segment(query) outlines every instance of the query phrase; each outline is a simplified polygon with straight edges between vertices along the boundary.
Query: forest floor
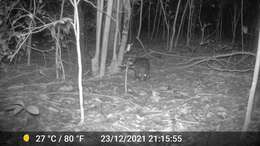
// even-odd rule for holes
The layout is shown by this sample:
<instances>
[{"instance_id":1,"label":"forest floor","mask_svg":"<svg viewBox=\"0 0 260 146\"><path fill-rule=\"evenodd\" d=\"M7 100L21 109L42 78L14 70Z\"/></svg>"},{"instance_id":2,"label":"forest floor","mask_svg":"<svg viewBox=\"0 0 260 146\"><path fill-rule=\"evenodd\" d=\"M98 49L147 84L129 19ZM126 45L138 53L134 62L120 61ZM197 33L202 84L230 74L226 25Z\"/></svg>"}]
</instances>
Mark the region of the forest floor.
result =
<instances>
[{"instance_id":1,"label":"forest floor","mask_svg":"<svg viewBox=\"0 0 260 146\"><path fill-rule=\"evenodd\" d=\"M54 65L42 65L42 63L35 62L29 66L21 64L13 65L6 65L4 69L0 73L0 129L8 131L240 131L243 125L245 117L247 104L252 78L252 71L242 73L229 71L217 71L208 67L205 63L189 66L176 67L176 64L182 63L199 56L213 56L207 51L201 51L198 45L198 48L191 51L184 47L171 55L160 54L160 57L148 57L151 62L151 78L146 81L139 81L134 79L133 72L129 71L128 84L129 91L125 94L124 87L124 72L113 75L108 75L101 79L94 79L89 76L86 70L83 82L85 121L83 125L78 125L80 119L80 115L77 82L76 77L76 69L71 70L75 72L69 72L66 80L62 81L56 80ZM250 125L250 131L260 131L260 105L256 105L253 110L252 115L252 121ZM159 51L164 46L150 44L150 49ZM260 98L260 87L258 86L256 97ZM219 51L213 48L214 52ZM205 49L213 49L209 47Z\"/></svg>"}]
</instances>

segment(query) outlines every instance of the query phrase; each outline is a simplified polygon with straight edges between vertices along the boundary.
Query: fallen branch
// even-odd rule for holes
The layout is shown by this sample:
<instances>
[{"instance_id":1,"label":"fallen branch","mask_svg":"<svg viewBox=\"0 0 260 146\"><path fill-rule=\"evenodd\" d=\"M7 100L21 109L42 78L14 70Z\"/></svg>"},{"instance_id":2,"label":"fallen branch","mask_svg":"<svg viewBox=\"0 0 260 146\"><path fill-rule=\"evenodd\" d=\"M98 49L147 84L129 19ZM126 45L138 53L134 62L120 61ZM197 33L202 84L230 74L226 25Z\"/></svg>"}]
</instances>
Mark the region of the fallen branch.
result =
<instances>
[{"instance_id":1,"label":"fallen branch","mask_svg":"<svg viewBox=\"0 0 260 146\"><path fill-rule=\"evenodd\" d=\"M223 58L237 55L250 55L255 57L255 54L251 52L235 52L231 53L223 54L213 56L201 57L196 57L191 59L186 62L180 64L176 64L178 65L173 68L186 68L191 67L193 66L201 63L210 61L215 60L219 58Z\"/></svg>"},{"instance_id":2,"label":"fallen branch","mask_svg":"<svg viewBox=\"0 0 260 146\"><path fill-rule=\"evenodd\" d=\"M246 72L253 71L253 68L244 69L240 70L242 69L238 70L240 69L224 69L213 67L208 65L209 68L217 71L224 72L238 72L242 73Z\"/></svg>"}]
</instances>

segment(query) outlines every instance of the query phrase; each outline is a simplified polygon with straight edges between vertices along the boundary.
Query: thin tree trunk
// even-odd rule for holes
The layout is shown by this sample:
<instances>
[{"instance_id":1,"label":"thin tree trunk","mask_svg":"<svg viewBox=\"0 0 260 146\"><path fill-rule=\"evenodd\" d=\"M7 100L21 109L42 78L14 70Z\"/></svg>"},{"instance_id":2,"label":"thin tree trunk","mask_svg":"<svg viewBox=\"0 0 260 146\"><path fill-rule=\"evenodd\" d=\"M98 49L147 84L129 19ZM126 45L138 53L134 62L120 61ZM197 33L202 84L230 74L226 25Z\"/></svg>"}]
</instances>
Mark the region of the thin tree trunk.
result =
<instances>
[{"instance_id":1,"label":"thin tree trunk","mask_svg":"<svg viewBox=\"0 0 260 146\"><path fill-rule=\"evenodd\" d=\"M113 57L111 63L109 67L110 73L115 73L119 71L118 65L117 54L118 41L119 35L119 30L120 14L120 4L121 0L116 0L116 4L115 2L116 8L116 25L114 37L113 50Z\"/></svg>"},{"instance_id":2,"label":"thin tree trunk","mask_svg":"<svg viewBox=\"0 0 260 146\"><path fill-rule=\"evenodd\" d=\"M106 65L107 55L108 44L109 36L110 29L111 17L110 17L112 13L113 4L113 0L108 0L107 3L107 14L105 18L106 18L104 28L105 26L103 34L102 47L101 57L100 72L99 77L103 77L105 74Z\"/></svg>"},{"instance_id":3,"label":"thin tree trunk","mask_svg":"<svg viewBox=\"0 0 260 146\"><path fill-rule=\"evenodd\" d=\"M254 70L253 80L251 86L249 97L247 105L247 110L244 123L242 130L243 131L248 131L248 128L251 121L251 117L253 106L254 99L257 83L259 75L260 61L260 30L258 33L258 47L257 52L255 65Z\"/></svg>"},{"instance_id":4,"label":"thin tree trunk","mask_svg":"<svg viewBox=\"0 0 260 146\"><path fill-rule=\"evenodd\" d=\"M99 60L101 45L101 39L102 23L102 15L103 17L102 13L104 4L104 0L97 0L97 9L98 9L97 11L96 22L97 20L96 25L96 48L95 55L91 61L92 65L91 64L92 70L92 75L94 75L94 76L98 74L99 70Z\"/></svg>"},{"instance_id":5,"label":"thin tree trunk","mask_svg":"<svg viewBox=\"0 0 260 146\"><path fill-rule=\"evenodd\" d=\"M158 34L159 30L162 17L161 18L162 14L162 10L160 8L159 13L158 19L157 23L156 32L154 36L156 36L158 39Z\"/></svg>"},{"instance_id":6,"label":"thin tree trunk","mask_svg":"<svg viewBox=\"0 0 260 146\"><path fill-rule=\"evenodd\" d=\"M83 95L82 78L82 62L81 57L80 40L80 30L79 21L78 6L79 1L77 0L69 1L71 2L74 8L74 20L73 27L76 40L77 56L78 60L78 85L79 93L80 109L81 117L80 124L83 124L84 122L84 104Z\"/></svg>"},{"instance_id":7,"label":"thin tree trunk","mask_svg":"<svg viewBox=\"0 0 260 146\"><path fill-rule=\"evenodd\" d=\"M29 36L27 42L26 40L26 45L27 61L27 62L28 67L31 63L31 49L32 43L31 45L32 41L32 31L31 31L34 24L33 16L32 17L30 21L29 28L29 34L28 34ZM30 4L28 5L30 5L29 9L30 11L33 7L33 15L34 17L35 16L36 6L36 1L34 0L30 0Z\"/></svg>"},{"instance_id":8,"label":"thin tree trunk","mask_svg":"<svg viewBox=\"0 0 260 146\"><path fill-rule=\"evenodd\" d=\"M218 20L216 28L216 32L217 36L216 34L216 40L222 40L222 18L223 8L223 4L221 1L219 5L218 19L216 20Z\"/></svg>"},{"instance_id":9,"label":"thin tree trunk","mask_svg":"<svg viewBox=\"0 0 260 146\"><path fill-rule=\"evenodd\" d=\"M236 38L236 34L237 26L240 15L240 13L236 10L238 9L238 5L236 3L234 6L234 12L232 13L234 13L232 25L232 43L231 41L232 45L234 45Z\"/></svg>"},{"instance_id":10,"label":"thin tree trunk","mask_svg":"<svg viewBox=\"0 0 260 146\"><path fill-rule=\"evenodd\" d=\"M83 8L87 7L83 4L86 2L82 1L79 4L79 9L78 7L79 13L80 28L81 32L80 37L80 42L82 55L83 71L86 68L88 55L87 54L87 38L86 36L87 34L85 30L87 21L86 20L85 15L85 11L87 11L87 10Z\"/></svg>"},{"instance_id":11,"label":"thin tree trunk","mask_svg":"<svg viewBox=\"0 0 260 146\"><path fill-rule=\"evenodd\" d=\"M189 16L188 23L187 34L186 38L187 36L186 45L186 46L190 46L191 37L192 33L192 24L193 20L192 17L193 19L194 5L194 1L193 0L189 0Z\"/></svg>"},{"instance_id":12,"label":"thin tree trunk","mask_svg":"<svg viewBox=\"0 0 260 146\"><path fill-rule=\"evenodd\" d=\"M56 51L55 56L56 54L55 58L56 64L56 77L57 79L60 78L60 73L61 71L62 79L65 80L65 72L61 56L62 54L60 42L60 27L58 27L58 33L57 31L56 36L54 36L56 40L55 44L56 46ZM63 17L63 13L65 0L63 0L61 6L60 17L60 21ZM55 32L55 27L54 30Z\"/></svg>"},{"instance_id":13,"label":"thin tree trunk","mask_svg":"<svg viewBox=\"0 0 260 146\"><path fill-rule=\"evenodd\" d=\"M222 14L221 12L220 24L219 28L220 26L219 31L219 39L221 42L222 38L222 34L223 28L222 30L223 26L223 19Z\"/></svg>"},{"instance_id":14,"label":"thin tree trunk","mask_svg":"<svg viewBox=\"0 0 260 146\"><path fill-rule=\"evenodd\" d=\"M128 42L132 42L134 38L133 39L133 35L135 34L135 31L134 33L135 29L133 29L134 21L134 17L131 13L130 15L129 24L128 37ZM131 3L130 4L131 6Z\"/></svg>"},{"instance_id":15,"label":"thin tree trunk","mask_svg":"<svg viewBox=\"0 0 260 146\"><path fill-rule=\"evenodd\" d=\"M244 24L243 19L243 0L241 0L241 37L242 47L242 51L244 51L244 40L243 29L243 24L244 26L243 22Z\"/></svg>"},{"instance_id":16,"label":"thin tree trunk","mask_svg":"<svg viewBox=\"0 0 260 146\"><path fill-rule=\"evenodd\" d=\"M162 24L161 28L162 26L162 35L161 36L163 40L165 40L167 36L166 35L167 30L165 22L163 20ZM167 42L166 43L167 45Z\"/></svg>"},{"instance_id":17,"label":"thin tree trunk","mask_svg":"<svg viewBox=\"0 0 260 146\"><path fill-rule=\"evenodd\" d=\"M174 50L173 49L173 43L175 35L176 27L177 20L179 12L180 4L181 4L181 0L179 0L178 3L175 16L173 26L172 28L173 30L170 42L170 51Z\"/></svg>"},{"instance_id":18,"label":"thin tree trunk","mask_svg":"<svg viewBox=\"0 0 260 146\"><path fill-rule=\"evenodd\" d=\"M124 55L127 42L128 38L129 26L130 20L129 22L131 15L131 7L130 0L123 0L123 7L124 11L123 16L123 22L122 26L123 24L122 36L121 40L120 45L118 56L118 63L121 64L123 60Z\"/></svg>"},{"instance_id":19,"label":"thin tree trunk","mask_svg":"<svg viewBox=\"0 0 260 146\"><path fill-rule=\"evenodd\" d=\"M149 1L148 12L148 19L147 30L148 32L147 33L149 37L151 34L151 7L152 3L153 2Z\"/></svg>"},{"instance_id":20,"label":"thin tree trunk","mask_svg":"<svg viewBox=\"0 0 260 146\"><path fill-rule=\"evenodd\" d=\"M174 48L176 48L179 40L179 38L183 24L186 12L187 12L187 9L189 4L189 0L187 0L185 6L181 19L181 21L178 31L175 41L174 46Z\"/></svg>"},{"instance_id":21,"label":"thin tree trunk","mask_svg":"<svg viewBox=\"0 0 260 146\"><path fill-rule=\"evenodd\" d=\"M142 27L142 21L143 7L143 0L141 0L141 5L139 19L139 23L138 32L136 38L141 45L144 50L146 51L146 50L140 38L141 31Z\"/></svg>"},{"instance_id":22,"label":"thin tree trunk","mask_svg":"<svg viewBox=\"0 0 260 146\"><path fill-rule=\"evenodd\" d=\"M26 48L27 52L26 50L27 54L27 65L30 66L31 64L31 53L32 39L32 35L30 31L30 33L28 39L26 43ZM32 29L33 25L32 27L33 24L31 20L29 27L29 31L32 30Z\"/></svg>"},{"instance_id":23,"label":"thin tree trunk","mask_svg":"<svg viewBox=\"0 0 260 146\"><path fill-rule=\"evenodd\" d=\"M202 45L208 42L205 42L205 34L206 28L210 25L203 21L202 23L201 17L202 3L203 2L200 2L199 13L199 18L198 16L200 26L201 34L200 45Z\"/></svg>"},{"instance_id":24,"label":"thin tree trunk","mask_svg":"<svg viewBox=\"0 0 260 146\"><path fill-rule=\"evenodd\" d=\"M153 24L153 28L151 36L151 40L152 40L154 35L156 24L156 22L158 18L158 16L159 4L158 0L157 1L156 8L154 20Z\"/></svg>"},{"instance_id":25,"label":"thin tree trunk","mask_svg":"<svg viewBox=\"0 0 260 146\"><path fill-rule=\"evenodd\" d=\"M167 46L167 49L169 47L169 43L170 37L169 39L170 31L168 21L167 19L165 7L164 8L163 2L164 1L160 0L161 8L163 12L165 25L167 33L166 40L167 38L167 44L166 42ZM165 29L164 30L165 32Z\"/></svg>"}]
</instances>

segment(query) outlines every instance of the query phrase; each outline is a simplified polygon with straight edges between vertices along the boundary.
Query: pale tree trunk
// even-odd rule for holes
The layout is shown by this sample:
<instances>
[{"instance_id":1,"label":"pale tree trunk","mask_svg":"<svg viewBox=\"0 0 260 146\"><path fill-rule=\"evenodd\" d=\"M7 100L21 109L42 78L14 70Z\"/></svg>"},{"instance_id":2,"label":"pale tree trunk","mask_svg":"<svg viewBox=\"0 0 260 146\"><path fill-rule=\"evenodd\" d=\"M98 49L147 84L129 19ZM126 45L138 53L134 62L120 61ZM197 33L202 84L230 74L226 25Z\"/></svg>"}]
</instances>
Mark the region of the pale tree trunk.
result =
<instances>
[{"instance_id":1,"label":"pale tree trunk","mask_svg":"<svg viewBox=\"0 0 260 146\"><path fill-rule=\"evenodd\" d=\"M255 94L257 86L260 86L259 81L258 83L259 79L260 73L259 75L260 69L260 28L258 28L258 44L256 57L254 70L253 79L251 85L248 101L247 106L246 114L242 131L248 131L249 124L251 123L251 116L253 108L254 101L256 103L254 104L259 104L260 97L256 97ZM260 26L260 9L258 9L258 15L256 16L257 20L258 26ZM247 135L243 135L241 136L245 136ZM260 5L259 6L260 8Z\"/></svg>"},{"instance_id":2,"label":"pale tree trunk","mask_svg":"<svg viewBox=\"0 0 260 146\"><path fill-rule=\"evenodd\" d=\"M232 43L231 41L232 45L234 45L236 37L236 33L237 27L238 22L240 13L236 10L238 10L238 6L235 2L233 9L234 8L233 14L232 29Z\"/></svg>"},{"instance_id":3,"label":"pale tree trunk","mask_svg":"<svg viewBox=\"0 0 260 146\"><path fill-rule=\"evenodd\" d=\"M139 22L138 33L136 37L136 38L144 50L145 52L146 50L140 38L141 31L142 27L142 21L143 7L144 3L143 5L143 0L141 0L141 5L140 3L141 7L140 5L141 8L140 9Z\"/></svg>"},{"instance_id":4,"label":"pale tree trunk","mask_svg":"<svg viewBox=\"0 0 260 146\"><path fill-rule=\"evenodd\" d=\"M131 7L130 0L123 0L123 10L124 8L123 15L123 22L122 26L123 24L122 36L121 40L120 45L118 56L118 63L121 64L123 60L124 55L127 42L128 38L129 24L130 19L131 15Z\"/></svg>"},{"instance_id":5,"label":"pale tree trunk","mask_svg":"<svg viewBox=\"0 0 260 146\"><path fill-rule=\"evenodd\" d=\"M101 39L102 23L102 16L103 16L102 14L104 2L104 0L97 0L97 8L96 29L96 48L95 55L92 59L91 61L92 65L91 63L92 71L92 75L96 76L97 74L98 76L99 68L99 60L101 44Z\"/></svg>"},{"instance_id":6,"label":"pale tree trunk","mask_svg":"<svg viewBox=\"0 0 260 146\"><path fill-rule=\"evenodd\" d=\"M164 1L160 0L161 8L163 12L165 25L166 26L167 36L166 37L167 41L166 45L167 43L167 49L169 46L169 39L170 41L169 34L170 36L169 32L170 34L169 30L170 32L169 27L168 20L167 19L165 7L164 8L163 2Z\"/></svg>"},{"instance_id":7,"label":"pale tree trunk","mask_svg":"<svg viewBox=\"0 0 260 146\"><path fill-rule=\"evenodd\" d=\"M80 124L82 125L84 122L84 104L83 95L82 78L82 62L81 57L80 40L80 30L79 21L78 6L79 0L73 0L69 1L71 2L74 8L74 15L73 26L76 42L77 55L78 61L78 85L79 93L80 109L81 117Z\"/></svg>"},{"instance_id":8,"label":"pale tree trunk","mask_svg":"<svg viewBox=\"0 0 260 146\"><path fill-rule=\"evenodd\" d=\"M154 37L158 38L159 28L161 22L162 16L161 18L162 14L162 9L160 9L159 12L158 19L157 23L156 32L154 36Z\"/></svg>"},{"instance_id":9,"label":"pale tree trunk","mask_svg":"<svg viewBox=\"0 0 260 146\"><path fill-rule=\"evenodd\" d=\"M31 31L34 24L34 20L30 20L29 29L30 33L29 31L29 36L27 42L26 40L26 45L27 61L27 62L28 67L31 63L31 54L32 38L32 33ZM30 4L28 5L30 5L29 9L30 11L33 7L33 16L35 16L36 5L36 1L32 0L30 0ZM33 19L32 17L31 19Z\"/></svg>"},{"instance_id":10,"label":"pale tree trunk","mask_svg":"<svg viewBox=\"0 0 260 146\"><path fill-rule=\"evenodd\" d=\"M129 20L129 24L128 37L128 42L132 42L134 38L133 39L133 35L136 33L134 31L136 30L133 28L134 24L132 23L134 23L133 18L134 20L134 17L131 13ZM121 16L124 17L124 15ZM123 19L122 21L124 21Z\"/></svg>"},{"instance_id":11,"label":"pale tree trunk","mask_svg":"<svg viewBox=\"0 0 260 146\"><path fill-rule=\"evenodd\" d=\"M113 48L113 57L111 63L109 67L110 73L117 73L119 71L118 62L117 52L118 44L119 33L120 29L119 30L121 18L120 11L121 0L116 0L116 4L115 2L116 8L116 25L114 37Z\"/></svg>"},{"instance_id":12,"label":"pale tree trunk","mask_svg":"<svg viewBox=\"0 0 260 146\"><path fill-rule=\"evenodd\" d=\"M105 27L104 29L102 43L101 61L100 68L99 77L103 77L105 74L106 66L107 54L108 44L110 28L111 18L112 11L113 5L113 0L108 0L107 3L107 11L106 15L105 19L106 18L104 27Z\"/></svg>"},{"instance_id":13,"label":"pale tree trunk","mask_svg":"<svg viewBox=\"0 0 260 146\"><path fill-rule=\"evenodd\" d=\"M186 3L183 13L181 19L181 21L178 31L175 41L174 46L174 48L176 48L179 40L179 38L183 24L187 9L189 4L189 0L187 0Z\"/></svg>"},{"instance_id":14,"label":"pale tree trunk","mask_svg":"<svg viewBox=\"0 0 260 146\"><path fill-rule=\"evenodd\" d=\"M243 22L244 24L243 19L243 0L241 0L241 39L242 47L242 51L244 51L244 36L243 33L244 35L243 30Z\"/></svg>"},{"instance_id":15,"label":"pale tree trunk","mask_svg":"<svg viewBox=\"0 0 260 146\"><path fill-rule=\"evenodd\" d=\"M186 41L186 46L190 46L191 37L192 33L192 24L193 20L192 17L193 19L194 7L194 0L189 0L189 15L188 24L187 33L186 38L187 36Z\"/></svg>"},{"instance_id":16,"label":"pale tree trunk","mask_svg":"<svg viewBox=\"0 0 260 146\"><path fill-rule=\"evenodd\" d=\"M78 9L79 10L79 14L80 28L81 31L80 36L80 44L82 56L83 69L83 73L85 69L86 71L87 65L87 61L88 57L87 52L87 37L86 26L87 20L86 22L85 12L88 11L84 8L86 8L86 5L84 1L80 1Z\"/></svg>"},{"instance_id":17,"label":"pale tree trunk","mask_svg":"<svg viewBox=\"0 0 260 146\"><path fill-rule=\"evenodd\" d=\"M26 45L27 59L27 65L30 66L31 64L31 53L32 39L32 35L30 31L30 37L29 35L27 42L26 40ZM33 24L31 20L29 27L29 30L33 30L32 29L33 25L32 27Z\"/></svg>"},{"instance_id":18,"label":"pale tree trunk","mask_svg":"<svg viewBox=\"0 0 260 146\"><path fill-rule=\"evenodd\" d=\"M171 52L173 49L173 42L175 37L176 25L179 12L180 4L181 4L181 0L179 0L178 3L175 15L174 22L172 28L173 30L170 42L170 48L169 46Z\"/></svg>"},{"instance_id":19,"label":"pale tree trunk","mask_svg":"<svg viewBox=\"0 0 260 146\"><path fill-rule=\"evenodd\" d=\"M219 5L219 9L217 21L218 21L217 24L216 28L216 32L217 36L216 34L216 40L222 40L222 19L223 7L224 3L223 5L222 0Z\"/></svg>"},{"instance_id":20,"label":"pale tree trunk","mask_svg":"<svg viewBox=\"0 0 260 146\"><path fill-rule=\"evenodd\" d=\"M260 31L259 29L258 36L258 47L257 52L255 65L254 70L253 80L251 86L249 97L247 105L247 110L244 123L242 130L243 131L248 131L248 128L251 121L251 117L253 106L254 99L257 83L259 75L260 61Z\"/></svg>"},{"instance_id":21,"label":"pale tree trunk","mask_svg":"<svg viewBox=\"0 0 260 146\"><path fill-rule=\"evenodd\" d=\"M151 33L151 7L152 3L153 2L149 1L148 12L148 19L147 30L148 32L147 33L149 37Z\"/></svg>"},{"instance_id":22,"label":"pale tree trunk","mask_svg":"<svg viewBox=\"0 0 260 146\"><path fill-rule=\"evenodd\" d=\"M208 25L205 21L201 20L201 14L202 6L202 2L200 2L199 10L199 14L198 18L200 26L201 33L200 44L200 45L204 45L204 44L209 42L207 41L205 41L205 37L206 29L210 24L209 22Z\"/></svg>"},{"instance_id":23,"label":"pale tree trunk","mask_svg":"<svg viewBox=\"0 0 260 146\"><path fill-rule=\"evenodd\" d=\"M152 40L155 32L156 24L158 18L159 4L160 6L159 1L160 0L157 0L156 8L155 15L153 23L153 27L151 36L151 40Z\"/></svg>"},{"instance_id":24,"label":"pale tree trunk","mask_svg":"<svg viewBox=\"0 0 260 146\"><path fill-rule=\"evenodd\" d=\"M164 40L166 39L166 46L168 47L168 39L165 38L167 38L167 33L166 35L167 29L167 27L165 21L163 21L162 27L162 31L161 29L162 33L161 37L163 41Z\"/></svg>"},{"instance_id":25,"label":"pale tree trunk","mask_svg":"<svg viewBox=\"0 0 260 146\"><path fill-rule=\"evenodd\" d=\"M60 73L61 75L61 77L64 81L65 79L65 74L64 65L63 65L61 53L62 53L61 49L60 40L60 27L58 27L58 31L56 34L55 27L53 31L55 32L55 36L54 36L56 40L55 42L56 48L55 56L56 70L56 77L57 79L60 78ZM60 17L60 21L63 17L63 13L65 0L63 0L61 6Z\"/></svg>"}]
</instances>

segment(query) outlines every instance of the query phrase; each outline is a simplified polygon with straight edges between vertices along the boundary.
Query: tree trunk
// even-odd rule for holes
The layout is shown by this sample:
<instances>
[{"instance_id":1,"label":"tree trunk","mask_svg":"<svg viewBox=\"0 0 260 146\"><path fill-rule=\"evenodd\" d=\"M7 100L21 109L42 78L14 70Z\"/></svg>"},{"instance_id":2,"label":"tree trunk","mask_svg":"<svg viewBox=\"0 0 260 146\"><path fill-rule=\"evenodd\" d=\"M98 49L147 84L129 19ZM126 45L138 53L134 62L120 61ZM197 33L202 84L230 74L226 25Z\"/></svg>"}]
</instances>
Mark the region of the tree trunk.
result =
<instances>
[{"instance_id":1,"label":"tree trunk","mask_svg":"<svg viewBox=\"0 0 260 146\"><path fill-rule=\"evenodd\" d=\"M244 24L243 19L243 0L241 0L241 41L242 47L242 51L244 51L244 39L243 26L244 25L243 22Z\"/></svg>"},{"instance_id":2,"label":"tree trunk","mask_svg":"<svg viewBox=\"0 0 260 146\"><path fill-rule=\"evenodd\" d=\"M124 55L127 42L128 38L129 24L130 19L131 15L131 7L130 0L123 0L123 10L124 8L123 15L123 22L122 26L123 24L122 36L121 40L120 45L118 56L118 64L121 64L123 60Z\"/></svg>"},{"instance_id":3,"label":"tree trunk","mask_svg":"<svg viewBox=\"0 0 260 146\"><path fill-rule=\"evenodd\" d=\"M238 6L235 2L234 7L233 15L232 30L232 42L231 42L233 47L233 45L234 45L236 37L237 27L238 22L240 13L236 10L238 10Z\"/></svg>"},{"instance_id":4,"label":"tree trunk","mask_svg":"<svg viewBox=\"0 0 260 146\"><path fill-rule=\"evenodd\" d=\"M250 94L249 92L249 97L247 105L247 110L244 123L242 131L248 131L248 128L251 121L251 117L253 106L253 104L256 88L259 75L260 61L260 30L258 33L258 47L256 56L256 60L254 69L253 80L251 85Z\"/></svg>"},{"instance_id":5,"label":"tree trunk","mask_svg":"<svg viewBox=\"0 0 260 146\"><path fill-rule=\"evenodd\" d=\"M110 17L112 13L113 1L114 0L108 0L107 3L107 14L105 18L106 18L104 27L106 28L104 28L102 44L101 61L100 68L99 77L103 77L105 74L106 65L107 55L108 44L110 28L111 21L111 17Z\"/></svg>"},{"instance_id":6,"label":"tree trunk","mask_svg":"<svg viewBox=\"0 0 260 146\"><path fill-rule=\"evenodd\" d=\"M176 27L177 20L179 12L179 11L181 0L179 0L178 3L175 15L173 26L172 28L173 30L170 42L170 51L174 50L173 49L173 43L175 35Z\"/></svg>"},{"instance_id":7,"label":"tree trunk","mask_svg":"<svg viewBox=\"0 0 260 146\"><path fill-rule=\"evenodd\" d=\"M217 20L218 20L216 28L216 32L217 36L216 34L216 40L221 40L222 38L222 19L223 7L224 3L223 5L222 0L219 5L219 9L218 16Z\"/></svg>"},{"instance_id":8,"label":"tree trunk","mask_svg":"<svg viewBox=\"0 0 260 146\"><path fill-rule=\"evenodd\" d=\"M174 47L178 47L177 46L179 39L179 38L183 24L184 20L187 10L189 4L189 0L187 0L186 3L183 13L181 18L181 22L179 27L177 35L175 40Z\"/></svg>"},{"instance_id":9,"label":"tree trunk","mask_svg":"<svg viewBox=\"0 0 260 146\"><path fill-rule=\"evenodd\" d=\"M186 46L190 46L191 37L192 33L192 24L193 20L192 17L193 19L194 5L194 0L189 0L189 18L188 23L187 34L186 38L187 36L186 42Z\"/></svg>"},{"instance_id":10,"label":"tree trunk","mask_svg":"<svg viewBox=\"0 0 260 146\"><path fill-rule=\"evenodd\" d=\"M115 15L116 21L114 35L113 40L114 38L113 47L113 57L111 63L109 67L109 72L111 73L115 73L119 72L118 64L118 60L117 53L119 35L121 18L120 15L121 17L120 10L121 0L116 0L115 6L114 8L116 13Z\"/></svg>"},{"instance_id":11,"label":"tree trunk","mask_svg":"<svg viewBox=\"0 0 260 146\"><path fill-rule=\"evenodd\" d=\"M158 14L159 6L160 4L158 0L157 1L155 15L153 21L154 19L153 23L153 27L151 35L151 39L152 41L155 31L156 23L158 18Z\"/></svg>"},{"instance_id":12,"label":"tree trunk","mask_svg":"<svg viewBox=\"0 0 260 146\"><path fill-rule=\"evenodd\" d=\"M85 2L83 1L82 0L78 6L79 6L78 10L79 8L79 23L81 32L80 35L80 46L82 54L82 58L83 70L86 69L88 55L87 54L87 49L86 51L87 45L86 47L87 43L87 32L85 31L86 29L86 19L85 15L86 11L85 7Z\"/></svg>"},{"instance_id":13,"label":"tree trunk","mask_svg":"<svg viewBox=\"0 0 260 146\"><path fill-rule=\"evenodd\" d=\"M103 16L102 14L104 2L104 0L97 0L97 7L98 11L97 9L96 28L96 47L95 56L92 58L91 63L92 71L92 75L96 76L97 74L98 76L99 68L99 60L101 44L101 39L102 23L102 16Z\"/></svg>"},{"instance_id":14,"label":"tree trunk","mask_svg":"<svg viewBox=\"0 0 260 146\"><path fill-rule=\"evenodd\" d=\"M149 1L148 12L148 18L147 29L147 33L149 37L151 33L151 7L152 3L153 2Z\"/></svg>"},{"instance_id":15,"label":"tree trunk","mask_svg":"<svg viewBox=\"0 0 260 146\"><path fill-rule=\"evenodd\" d=\"M156 38L160 37L157 35L159 34L159 30L161 22L162 16L162 9L160 9L159 12L157 24L156 29L156 33L155 31L154 37Z\"/></svg>"},{"instance_id":16,"label":"tree trunk","mask_svg":"<svg viewBox=\"0 0 260 146\"><path fill-rule=\"evenodd\" d=\"M169 33L170 29L169 31L169 26L167 17L166 12L166 8L165 8L162 0L159 0L161 5L161 8L163 12L164 18L164 23L166 24L164 24L166 28L167 33L166 40L167 38L167 42L166 45L168 49L169 47L169 40L170 40L169 36L170 34Z\"/></svg>"},{"instance_id":17,"label":"tree trunk","mask_svg":"<svg viewBox=\"0 0 260 146\"><path fill-rule=\"evenodd\" d=\"M78 83L79 95L79 99L80 109L81 119L79 124L83 124L84 122L84 117L85 119L84 112L84 102L83 95L82 78L82 62L81 57L80 40L80 30L79 21L78 4L79 0L72 0L70 1L74 8L73 26L76 42L77 55L78 67Z\"/></svg>"}]
</instances>

